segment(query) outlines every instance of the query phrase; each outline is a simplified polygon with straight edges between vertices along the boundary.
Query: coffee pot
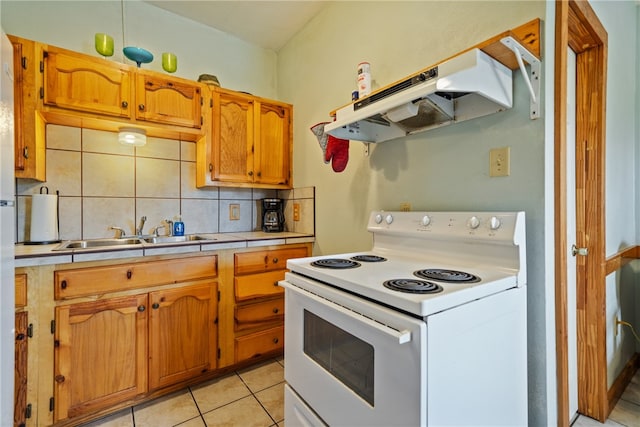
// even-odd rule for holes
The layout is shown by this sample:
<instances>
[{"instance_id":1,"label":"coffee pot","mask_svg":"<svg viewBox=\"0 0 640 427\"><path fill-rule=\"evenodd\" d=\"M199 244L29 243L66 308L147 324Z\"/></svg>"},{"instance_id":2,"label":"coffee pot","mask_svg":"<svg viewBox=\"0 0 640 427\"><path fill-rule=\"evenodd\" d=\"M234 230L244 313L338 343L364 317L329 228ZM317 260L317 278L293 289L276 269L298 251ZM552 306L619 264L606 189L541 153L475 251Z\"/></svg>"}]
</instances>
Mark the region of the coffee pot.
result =
<instances>
[{"instance_id":1,"label":"coffee pot","mask_svg":"<svg viewBox=\"0 0 640 427\"><path fill-rule=\"evenodd\" d=\"M280 232L284 231L285 220L283 210L283 200L278 198L266 198L262 200L262 230L265 232Z\"/></svg>"}]
</instances>

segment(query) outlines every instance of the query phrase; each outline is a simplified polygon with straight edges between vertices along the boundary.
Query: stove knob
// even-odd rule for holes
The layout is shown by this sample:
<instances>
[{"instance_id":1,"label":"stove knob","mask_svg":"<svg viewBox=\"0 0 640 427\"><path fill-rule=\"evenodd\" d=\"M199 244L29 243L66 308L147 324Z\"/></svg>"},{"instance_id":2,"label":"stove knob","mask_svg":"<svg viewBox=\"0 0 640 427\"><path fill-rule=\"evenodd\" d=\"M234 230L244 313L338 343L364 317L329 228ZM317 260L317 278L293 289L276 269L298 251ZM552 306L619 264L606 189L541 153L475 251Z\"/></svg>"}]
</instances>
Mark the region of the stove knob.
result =
<instances>
[{"instance_id":1,"label":"stove knob","mask_svg":"<svg viewBox=\"0 0 640 427\"><path fill-rule=\"evenodd\" d=\"M384 217L380 214L377 214L374 219L374 222L375 220L376 224L380 224L382 222L383 218Z\"/></svg>"},{"instance_id":2,"label":"stove knob","mask_svg":"<svg viewBox=\"0 0 640 427\"><path fill-rule=\"evenodd\" d=\"M390 225L393 221L394 219L392 215L390 214L388 214L385 218L386 223Z\"/></svg>"},{"instance_id":3,"label":"stove knob","mask_svg":"<svg viewBox=\"0 0 640 427\"><path fill-rule=\"evenodd\" d=\"M476 216L472 216L467 222L467 226L472 229L476 229L478 228L480 224L480 220Z\"/></svg>"},{"instance_id":4,"label":"stove knob","mask_svg":"<svg viewBox=\"0 0 640 427\"><path fill-rule=\"evenodd\" d=\"M426 226L427 226L431 223L431 219L428 215L424 215L421 221L421 225Z\"/></svg>"},{"instance_id":5,"label":"stove knob","mask_svg":"<svg viewBox=\"0 0 640 427\"><path fill-rule=\"evenodd\" d=\"M489 223L489 228L492 230L496 230L500 228L501 224L501 223L500 219L494 216L490 218Z\"/></svg>"}]
</instances>

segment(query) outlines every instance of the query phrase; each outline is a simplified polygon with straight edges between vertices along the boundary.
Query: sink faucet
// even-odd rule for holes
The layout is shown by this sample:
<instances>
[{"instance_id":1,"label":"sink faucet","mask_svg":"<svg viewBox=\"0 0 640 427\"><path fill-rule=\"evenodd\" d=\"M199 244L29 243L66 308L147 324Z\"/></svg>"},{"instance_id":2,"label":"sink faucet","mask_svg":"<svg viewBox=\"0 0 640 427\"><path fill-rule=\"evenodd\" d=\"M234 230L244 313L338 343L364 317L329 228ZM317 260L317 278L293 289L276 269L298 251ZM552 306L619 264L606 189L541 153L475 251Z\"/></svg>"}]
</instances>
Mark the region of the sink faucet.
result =
<instances>
[{"instance_id":1,"label":"sink faucet","mask_svg":"<svg viewBox=\"0 0 640 427\"><path fill-rule=\"evenodd\" d=\"M165 219L165 223L167 224L167 228L168 232L167 235L169 236L173 236L173 221L168 219Z\"/></svg>"},{"instance_id":2,"label":"sink faucet","mask_svg":"<svg viewBox=\"0 0 640 427\"><path fill-rule=\"evenodd\" d=\"M123 238L125 234L125 230L123 228L115 226L112 226L109 228L116 231L116 238Z\"/></svg>"},{"instance_id":3,"label":"sink faucet","mask_svg":"<svg viewBox=\"0 0 640 427\"><path fill-rule=\"evenodd\" d=\"M143 216L140 218L140 222L138 228L136 228L136 233L138 236L142 236L142 233L144 225L147 219L147 217L146 216Z\"/></svg>"}]
</instances>

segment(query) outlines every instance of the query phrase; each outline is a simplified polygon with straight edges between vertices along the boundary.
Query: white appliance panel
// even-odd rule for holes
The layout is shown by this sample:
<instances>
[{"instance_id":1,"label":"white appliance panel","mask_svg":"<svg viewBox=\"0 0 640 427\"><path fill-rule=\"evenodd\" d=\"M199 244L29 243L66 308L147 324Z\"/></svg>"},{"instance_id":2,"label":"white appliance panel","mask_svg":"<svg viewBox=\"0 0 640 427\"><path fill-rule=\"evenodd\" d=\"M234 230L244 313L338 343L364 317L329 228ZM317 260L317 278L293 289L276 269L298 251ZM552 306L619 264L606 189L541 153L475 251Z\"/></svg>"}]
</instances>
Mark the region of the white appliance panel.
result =
<instances>
[{"instance_id":1,"label":"white appliance panel","mask_svg":"<svg viewBox=\"0 0 640 427\"><path fill-rule=\"evenodd\" d=\"M7 426L13 425L14 366L15 321L14 316L15 311L14 256L15 232L15 193L14 170L14 123L13 100L13 48L6 35L2 31L0 45L0 110L0 396L0 425Z\"/></svg>"}]
</instances>

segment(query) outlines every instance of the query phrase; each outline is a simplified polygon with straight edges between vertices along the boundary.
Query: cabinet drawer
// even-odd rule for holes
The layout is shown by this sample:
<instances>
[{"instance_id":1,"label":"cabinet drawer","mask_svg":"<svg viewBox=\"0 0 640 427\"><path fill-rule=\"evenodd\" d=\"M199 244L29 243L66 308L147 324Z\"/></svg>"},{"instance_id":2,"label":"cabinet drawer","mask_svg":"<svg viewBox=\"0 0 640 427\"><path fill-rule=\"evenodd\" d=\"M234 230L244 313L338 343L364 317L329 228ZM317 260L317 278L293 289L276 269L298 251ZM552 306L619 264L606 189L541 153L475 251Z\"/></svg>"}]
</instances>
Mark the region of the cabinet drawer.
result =
<instances>
[{"instance_id":1,"label":"cabinet drawer","mask_svg":"<svg viewBox=\"0 0 640 427\"><path fill-rule=\"evenodd\" d=\"M272 300L235 307L235 330L238 331L247 329L258 326L265 323L276 322L283 322L284 318L284 298L278 298Z\"/></svg>"},{"instance_id":2,"label":"cabinet drawer","mask_svg":"<svg viewBox=\"0 0 640 427\"><path fill-rule=\"evenodd\" d=\"M274 250L256 251L252 252L240 253L235 253L235 274L238 275L271 271L285 269L287 260L291 258L298 258L307 256L307 251L306 247L299 247L297 248L289 248Z\"/></svg>"},{"instance_id":3,"label":"cabinet drawer","mask_svg":"<svg viewBox=\"0 0 640 427\"><path fill-rule=\"evenodd\" d=\"M206 256L123 264L58 271L54 271L54 295L56 300L103 293L181 282L217 276L217 255Z\"/></svg>"},{"instance_id":4,"label":"cabinet drawer","mask_svg":"<svg viewBox=\"0 0 640 427\"><path fill-rule=\"evenodd\" d=\"M27 304L27 274L15 274L15 307L25 307Z\"/></svg>"},{"instance_id":5,"label":"cabinet drawer","mask_svg":"<svg viewBox=\"0 0 640 427\"><path fill-rule=\"evenodd\" d=\"M255 357L258 357L269 352L280 350L284 349L284 327L280 326L240 337L235 338L235 349L236 363L245 360Z\"/></svg>"},{"instance_id":6,"label":"cabinet drawer","mask_svg":"<svg viewBox=\"0 0 640 427\"><path fill-rule=\"evenodd\" d=\"M284 293L284 289L278 285L278 281L283 280L286 271L282 270L273 272L236 277L234 280L235 286L235 298L237 302L245 301L253 299L280 295Z\"/></svg>"}]
</instances>

